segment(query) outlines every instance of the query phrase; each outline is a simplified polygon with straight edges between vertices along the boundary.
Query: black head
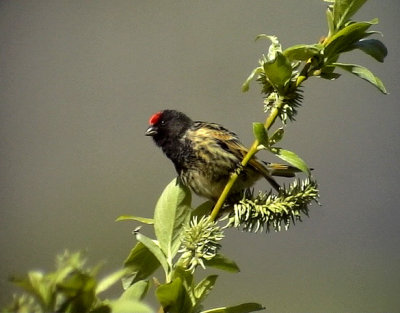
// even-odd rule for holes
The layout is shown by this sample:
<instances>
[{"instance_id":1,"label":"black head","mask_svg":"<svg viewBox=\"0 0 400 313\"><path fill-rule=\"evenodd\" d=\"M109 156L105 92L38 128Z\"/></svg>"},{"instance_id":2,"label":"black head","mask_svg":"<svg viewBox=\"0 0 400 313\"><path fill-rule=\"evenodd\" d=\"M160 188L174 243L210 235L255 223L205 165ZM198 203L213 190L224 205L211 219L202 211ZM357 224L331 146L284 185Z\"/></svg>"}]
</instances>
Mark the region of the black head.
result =
<instances>
[{"instance_id":1,"label":"black head","mask_svg":"<svg viewBox=\"0 0 400 313\"><path fill-rule=\"evenodd\" d=\"M149 126L145 133L146 136L152 136L157 145L162 146L168 142L170 143L181 138L186 131L194 123L191 119L183 113L179 112L175 110L163 110L152 115L149 120Z\"/></svg>"}]
</instances>

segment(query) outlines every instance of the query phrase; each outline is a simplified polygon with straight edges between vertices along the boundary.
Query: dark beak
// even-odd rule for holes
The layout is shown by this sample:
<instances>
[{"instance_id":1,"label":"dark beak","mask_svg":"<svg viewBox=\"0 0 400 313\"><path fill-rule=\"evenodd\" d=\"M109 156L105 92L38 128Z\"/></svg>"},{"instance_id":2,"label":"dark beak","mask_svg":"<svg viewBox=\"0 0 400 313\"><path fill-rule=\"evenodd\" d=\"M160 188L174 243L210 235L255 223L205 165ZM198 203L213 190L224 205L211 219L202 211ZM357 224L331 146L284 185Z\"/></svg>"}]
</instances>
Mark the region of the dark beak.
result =
<instances>
[{"instance_id":1,"label":"dark beak","mask_svg":"<svg viewBox=\"0 0 400 313\"><path fill-rule=\"evenodd\" d=\"M146 136L153 136L157 134L157 129L153 126L149 126L145 133Z\"/></svg>"}]
</instances>

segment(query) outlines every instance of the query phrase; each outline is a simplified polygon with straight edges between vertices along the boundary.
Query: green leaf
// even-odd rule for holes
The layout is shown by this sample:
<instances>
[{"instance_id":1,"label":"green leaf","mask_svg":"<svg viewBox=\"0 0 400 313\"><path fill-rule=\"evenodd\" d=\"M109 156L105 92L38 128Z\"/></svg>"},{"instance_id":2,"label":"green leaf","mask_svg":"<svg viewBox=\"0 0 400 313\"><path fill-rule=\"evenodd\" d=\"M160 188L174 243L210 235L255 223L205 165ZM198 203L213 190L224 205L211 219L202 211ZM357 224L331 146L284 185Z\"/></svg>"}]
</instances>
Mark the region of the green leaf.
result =
<instances>
[{"instance_id":1,"label":"green leaf","mask_svg":"<svg viewBox=\"0 0 400 313\"><path fill-rule=\"evenodd\" d=\"M155 255L142 243L138 242L134 248L131 251L129 255L124 262L124 268L127 268L131 272L133 277L128 277L123 280L124 288L128 288L131 284L135 282L146 278L156 271L156 270L160 265L160 263Z\"/></svg>"},{"instance_id":2,"label":"green leaf","mask_svg":"<svg viewBox=\"0 0 400 313\"><path fill-rule=\"evenodd\" d=\"M161 285L156 289L156 295L158 300L164 309L164 312L175 313L191 312L192 304L189 296L187 292L182 283L181 279L178 277L169 283Z\"/></svg>"},{"instance_id":3,"label":"green leaf","mask_svg":"<svg viewBox=\"0 0 400 313\"><path fill-rule=\"evenodd\" d=\"M324 79L330 80L334 80L339 78L341 75L337 73L331 72L326 72L322 71L319 76L320 77Z\"/></svg>"},{"instance_id":4,"label":"green leaf","mask_svg":"<svg viewBox=\"0 0 400 313\"><path fill-rule=\"evenodd\" d=\"M333 63L332 66L336 66L353 74L365 80L373 85L381 91L382 93L387 94L387 91L382 81L369 70L366 68L362 66L353 64Z\"/></svg>"},{"instance_id":5,"label":"green leaf","mask_svg":"<svg viewBox=\"0 0 400 313\"><path fill-rule=\"evenodd\" d=\"M63 302L60 306L58 311L63 312L87 312L92 307L96 300L95 293L96 281L94 277L92 277L86 273L80 272L75 272L65 280L57 284L57 290L63 294Z\"/></svg>"},{"instance_id":6,"label":"green leaf","mask_svg":"<svg viewBox=\"0 0 400 313\"><path fill-rule=\"evenodd\" d=\"M194 293L194 285L193 287L194 274L190 271L187 270L186 267L183 267L177 264L179 263L178 261L175 265L174 270L172 274L172 281L178 278L181 280L184 287L187 292L188 295L192 304L195 305L196 301L196 299Z\"/></svg>"},{"instance_id":7,"label":"green leaf","mask_svg":"<svg viewBox=\"0 0 400 313\"><path fill-rule=\"evenodd\" d=\"M277 143L282 140L284 133L284 129L281 127L277 129L269 139L269 146L271 146Z\"/></svg>"},{"instance_id":8,"label":"green leaf","mask_svg":"<svg viewBox=\"0 0 400 313\"><path fill-rule=\"evenodd\" d=\"M35 296L43 307L47 310L52 310L55 303L55 299L56 295L55 291L55 287L52 282L48 280L44 274L38 271L32 271L28 273L27 278L22 278L12 277L11 282L23 289L27 292Z\"/></svg>"},{"instance_id":9,"label":"green leaf","mask_svg":"<svg viewBox=\"0 0 400 313\"><path fill-rule=\"evenodd\" d=\"M384 62L384 58L387 56L388 52L386 47L381 41L374 39L370 39L366 40L361 40L357 42L354 44L354 48L357 48L376 59L376 60L380 62Z\"/></svg>"},{"instance_id":10,"label":"green leaf","mask_svg":"<svg viewBox=\"0 0 400 313\"><path fill-rule=\"evenodd\" d=\"M333 14L332 10L328 8L326 12L327 21L329 33L328 32L328 37L333 35L335 31L335 26L333 20Z\"/></svg>"},{"instance_id":11,"label":"green leaf","mask_svg":"<svg viewBox=\"0 0 400 313\"><path fill-rule=\"evenodd\" d=\"M274 147L269 150L273 153L278 157L294 166L305 173L310 174L310 170L306 164L298 155L293 152L280 148L279 148Z\"/></svg>"},{"instance_id":12,"label":"green leaf","mask_svg":"<svg viewBox=\"0 0 400 313\"><path fill-rule=\"evenodd\" d=\"M124 269L117 271L109 275L104 278L98 283L96 288L95 293L98 294L108 289L117 282L119 282L124 275L126 275L127 269Z\"/></svg>"},{"instance_id":13,"label":"green leaf","mask_svg":"<svg viewBox=\"0 0 400 313\"><path fill-rule=\"evenodd\" d=\"M246 92L249 90L249 86L252 79L253 80L256 75L258 76L259 74L263 72L263 68L262 67L258 67L254 69L242 85L241 89L243 93L244 92Z\"/></svg>"},{"instance_id":14,"label":"green leaf","mask_svg":"<svg viewBox=\"0 0 400 313\"><path fill-rule=\"evenodd\" d=\"M331 60L337 57L340 53L348 51L354 49L354 44L360 40L372 34L371 32L366 32L371 26L378 23L378 19L374 19L369 22L358 22L350 24L342 29L332 36L328 38L325 44L324 55L327 59L327 63L330 63Z\"/></svg>"},{"instance_id":15,"label":"green leaf","mask_svg":"<svg viewBox=\"0 0 400 313\"><path fill-rule=\"evenodd\" d=\"M240 272L240 270L237 264L232 260L231 260L219 253L215 256L215 257L209 260L204 260L204 265L207 267L212 267L229 272L235 273Z\"/></svg>"},{"instance_id":16,"label":"green leaf","mask_svg":"<svg viewBox=\"0 0 400 313\"><path fill-rule=\"evenodd\" d=\"M213 309L204 311L200 313L249 313L257 311L263 310L266 308L261 305L262 304L254 303L244 303L236 306L217 308Z\"/></svg>"},{"instance_id":17,"label":"green leaf","mask_svg":"<svg viewBox=\"0 0 400 313\"><path fill-rule=\"evenodd\" d=\"M267 131L263 123L255 122L253 122L253 133L255 137L261 145L268 146L268 136Z\"/></svg>"},{"instance_id":18,"label":"green leaf","mask_svg":"<svg viewBox=\"0 0 400 313\"><path fill-rule=\"evenodd\" d=\"M191 194L188 188L181 183L180 183L179 179L175 179L169 183L163 192L156 205L154 216L154 228L157 239L162 250L167 257L168 263L172 264L172 259L176 254L180 245L180 236L184 227L188 224L191 213Z\"/></svg>"},{"instance_id":19,"label":"green leaf","mask_svg":"<svg viewBox=\"0 0 400 313\"><path fill-rule=\"evenodd\" d=\"M123 292L119 299L120 300L135 300L139 301L143 299L147 293L150 284L149 281L141 280L133 284L127 289Z\"/></svg>"},{"instance_id":20,"label":"green leaf","mask_svg":"<svg viewBox=\"0 0 400 313\"><path fill-rule=\"evenodd\" d=\"M110 303L102 303L99 305L95 305L97 306L93 309L91 309L89 313L112 313Z\"/></svg>"},{"instance_id":21,"label":"green leaf","mask_svg":"<svg viewBox=\"0 0 400 313\"><path fill-rule=\"evenodd\" d=\"M208 295L210 293L214 286L218 277L218 275L210 275L197 284L197 285L194 289L194 293L197 301L195 306L199 306L201 302L203 302Z\"/></svg>"},{"instance_id":22,"label":"green leaf","mask_svg":"<svg viewBox=\"0 0 400 313\"><path fill-rule=\"evenodd\" d=\"M165 255L159 245L153 240L142 234L138 233L136 236L137 240L143 244L157 259L161 265L167 275L170 271L170 268Z\"/></svg>"},{"instance_id":23,"label":"green leaf","mask_svg":"<svg viewBox=\"0 0 400 313\"><path fill-rule=\"evenodd\" d=\"M154 224L154 219L141 217L134 216L128 215L122 215L117 218L116 221L120 221L131 220L137 221L145 224L152 225Z\"/></svg>"},{"instance_id":24,"label":"green leaf","mask_svg":"<svg viewBox=\"0 0 400 313\"><path fill-rule=\"evenodd\" d=\"M282 48L280 43L277 37L273 35L272 35L261 34L257 36L255 40L257 40L261 38L270 40L271 41L271 45L269 47L266 61L271 61L275 59L278 52L280 53L282 52Z\"/></svg>"},{"instance_id":25,"label":"green leaf","mask_svg":"<svg viewBox=\"0 0 400 313\"><path fill-rule=\"evenodd\" d=\"M131 300L121 299L120 300L112 301L110 305L112 309L112 313L126 313L130 312L139 313L154 313L154 309L153 309L148 306L147 305L135 300Z\"/></svg>"},{"instance_id":26,"label":"green leaf","mask_svg":"<svg viewBox=\"0 0 400 313\"><path fill-rule=\"evenodd\" d=\"M172 280L177 279L175 278L180 278L184 285L184 286L188 287L188 288L192 286L193 281L194 277L191 271L189 271L185 268L176 264L175 265L174 270L172 274Z\"/></svg>"},{"instance_id":27,"label":"green leaf","mask_svg":"<svg viewBox=\"0 0 400 313\"><path fill-rule=\"evenodd\" d=\"M263 64L265 74L268 80L273 86L279 90L282 90L290 80L292 75L292 67L290 62L288 58L281 53L277 51L275 59L268 61Z\"/></svg>"},{"instance_id":28,"label":"green leaf","mask_svg":"<svg viewBox=\"0 0 400 313\"><path fill-rule=\"evenodd\" d=\"M367 0L336 0L333 7L333 11L334 23L336 27L336 29L338 29L348 21L360 8Z\"/></svg>"},{"instance_id":29,"label":"green leaf","mask_svg":"<svg viewBox=\"0 0 400 313\"><path fill-rule=\"evenodd\" d=\"M303 61L307 60L312 57L321 53L321 52L324 47L322 44L314 44L312 45L300 44L288 48L283 51L283 55L287 57L291 61L295 60L299 60Z\"/></svg>"},{"instance_id":30,"label":"green leaf","mask_svg":"<svg viewBox=\"0 0 400 313\"><path fill-rule=\"evenodd\" d=\"M210 213L211 213L215 203L211 201L206 201L193 210L192 211L192 218L195 217L197 217L199 221L203 216L210 215Z\"/></svg>"}]
</instances>

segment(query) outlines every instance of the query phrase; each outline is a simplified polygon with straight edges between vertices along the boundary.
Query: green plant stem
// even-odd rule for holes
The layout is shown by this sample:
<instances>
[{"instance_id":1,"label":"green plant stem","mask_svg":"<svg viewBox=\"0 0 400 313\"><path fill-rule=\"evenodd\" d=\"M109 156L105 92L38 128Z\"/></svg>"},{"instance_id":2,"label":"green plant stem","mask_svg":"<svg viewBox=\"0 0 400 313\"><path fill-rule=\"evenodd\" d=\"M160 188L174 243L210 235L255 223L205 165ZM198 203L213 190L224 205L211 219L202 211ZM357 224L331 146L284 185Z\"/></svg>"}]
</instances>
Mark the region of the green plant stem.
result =
<instances>
[{"instance_id":1,"label":"green plant stem","mask_svg":"<svg viewBox=\"0 0 400 313\"><path fill-rule=\"evenodd\" d=\"M296 83L296 88L300 86L302 82L303 82L307 79L309 75L310 69L312 62L312 58L310 58L306 63L304 67L297 78Z\"/></svg>"},{"instance_id":2,"label":"green plant stem","mask_svg":"<svg viewBox=\"0 0 400 313\"><path fill-rule=\"evenodd\" d=\"M212 214L211 212L210 218L213 222L215 220L232 187L238 178L240 173L240 172L236 171L231 174L230 178L225 187L213 209ZM241 167L244 168L251 159L258 151L259 141L256 139L241 162ZM280 101L273 109L269 115L264 125L265 125L266 129L270 129L279 113L280 108L282 104Z\"/></svg>"},{"instance_id":3,"label":"green plant stem","mask_svg":"<svg viewBox=\"0 0 400 313\"><path fill-rule=\"evenodd\" d=\"M256 139L241 162L241 168L237 171L233 172L218 200L214 206L212 213L211 211L210 219L213 221L217 218L219 212L229 194L230 191L239 176L241 171L258 151L259 141ZM275 121L284 102L280 101L274 105L274 107L267 118L264 125L267 130L269 130ZM304 66L302 70L297 78L295 86L296 88L300 86L309 76L311 66L312 62L312 59L309 59Z\"/></svg>"}]
</instances>

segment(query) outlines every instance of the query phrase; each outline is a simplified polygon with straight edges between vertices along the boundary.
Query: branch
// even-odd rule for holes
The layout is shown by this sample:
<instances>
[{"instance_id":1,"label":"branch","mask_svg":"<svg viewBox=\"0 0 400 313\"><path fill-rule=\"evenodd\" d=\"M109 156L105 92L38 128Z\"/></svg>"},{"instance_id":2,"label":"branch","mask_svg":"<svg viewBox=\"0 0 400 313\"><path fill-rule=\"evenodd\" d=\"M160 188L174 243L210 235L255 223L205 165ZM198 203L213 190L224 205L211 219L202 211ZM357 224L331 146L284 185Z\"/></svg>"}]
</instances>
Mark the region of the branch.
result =
<instances>
[{"instance_id":1,"label":"branch","mask_svg":"<svg viewBox=\"0 0 400 313\"><path fill-rule=\"evenodd\" d=\"M238 178L240 174L241 169L243 169L251 159L258 151L257 147L259 146L259 141L256 139L241 162L241 168L231 174L230 178L214 207L212 212L210 216L210 221L214 221L218 215L220 210L228 195L231 189ZM279 102L270 113L264 125L267 130L271 128L277 117L282 104L282 102Z\"/></svg>"}]
</instances>

